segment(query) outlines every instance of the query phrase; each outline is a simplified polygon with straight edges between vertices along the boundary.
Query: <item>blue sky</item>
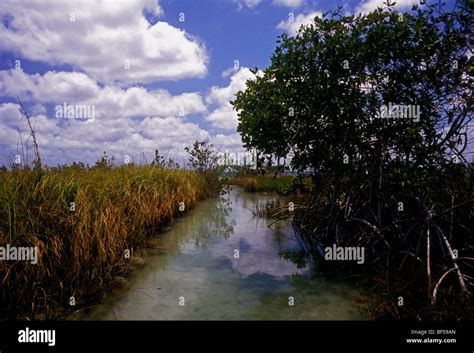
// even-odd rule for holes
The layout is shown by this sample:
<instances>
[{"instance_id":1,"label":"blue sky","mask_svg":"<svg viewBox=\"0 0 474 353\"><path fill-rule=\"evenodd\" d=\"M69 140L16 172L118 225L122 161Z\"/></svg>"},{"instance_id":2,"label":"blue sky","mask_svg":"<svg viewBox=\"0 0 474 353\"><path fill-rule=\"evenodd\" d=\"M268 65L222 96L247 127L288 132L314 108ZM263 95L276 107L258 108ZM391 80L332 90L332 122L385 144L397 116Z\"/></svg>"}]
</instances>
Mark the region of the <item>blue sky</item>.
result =
<instances>
[{"instance_id":1,"label":"blue sky","mask_svg":"<svg viewBox=\"0 0 474 353\"><path fill-rule=\"evenodd\" d=\"M0 164L10 165L17 155L32 157L31 144L25 119L21 116L16 97L20 96L32 118L43 159L49 165L79 161L94 163L105 149L120 162L126 155L138 162L144 155L151 160L155 148L181 162L184 157L183 148L194 140L208 138L220 152L242 152L241 140L235 130L237 119L228 102L238 90L244 89L246 80L253 77L248 68L268 66L278 36L284 32L292 34L299 25L307 23L319 13L335 9L339 3L331 1L297 0L132 0L117 1L109 0L34 1L0 0ZM382 5L383 0L361 0L341 3L347 13L365 12ZM58 118L57 111L66 104L74 110L68 119ZM399 0L397 6L400 10L409 9L415 0ZM94 116L81 116L80 107L94 107Z\"/></svg>"}]
</instances>

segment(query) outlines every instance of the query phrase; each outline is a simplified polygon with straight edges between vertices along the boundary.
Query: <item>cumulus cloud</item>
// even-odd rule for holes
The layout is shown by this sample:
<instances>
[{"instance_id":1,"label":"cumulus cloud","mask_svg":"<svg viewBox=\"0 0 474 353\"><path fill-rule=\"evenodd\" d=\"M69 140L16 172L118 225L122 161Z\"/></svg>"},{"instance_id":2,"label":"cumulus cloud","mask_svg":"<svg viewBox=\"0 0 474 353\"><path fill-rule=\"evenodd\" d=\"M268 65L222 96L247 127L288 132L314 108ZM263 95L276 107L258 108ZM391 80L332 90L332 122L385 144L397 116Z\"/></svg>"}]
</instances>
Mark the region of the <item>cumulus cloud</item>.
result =
<instances>
[{"instance_id":1,"label":"cumulus cloud","mask_svg":"<svg viewBox=\"0 0 474 353\"><path fill-rule=\"evenodd\" d=\"M204 139L209 137L208 132L200 128L197 124L188 122L183 118L174 116L164 117L152 116L139 120L132 119L80 120L71 119L65 124L53 118L38 113L38 115L31 115L31 120L38 142L43 160L46 164L69 163L73 161L83 161L91 163L98 159L103 151L115 156L117 163L121 164L123 155L128 154L137 160L142 152L151 158L154 150L158 148L163 153L170 151L170 157L179 159L184 157L184 146L189 144L196 139ZM0 135L2 147L0 151L0 164L8 164L21 147L18 136L21 135L24 142L28 142L29 131L25 118L21 115L19 105L12 103L2 103L0 107Z\"/></svg>"},{"instance_id":2,"label":"cumulus cloud","mask_svg":"<svg viewBox=\"0 0 474 353\"><path fill-rule=\"evenodd\" d=\"M115 156L117 163L121 163L126 153L137 162L143 162L141 155L143 152L151 160L155 148L182 163L185 159L184 147L197 139L202 140L209 138L218 151L242 151L240 136L236 133L211 135L197 124L186 120L186 115L208 112L205 103L199 94L194 92L172 95L164 89L148 90L142 87L130 87L126 89L115 86L99 85L84 73L74 72L47 72L43 74L28 74L20 70L0 70L0 96L13 99L20 95L29 112L44 162L50 165L80 161L92 163L98 159L103 151ZM21 115L19 103L2 103L0 107L0 164L8 164L21 149L20 138L30 149L30 161L32 157L31 142L27 120ZM252 76L248 69L242 68L231 76L229 85L225 87L213 87L206 98L207 104L218 106L210 119L212 123L235 129L236 117L228 101L232 99L235 92L245 88L245 81ZM71 119L55 119L51 106L64 104L91 104L95 106L97 118L85 120Z\"/></svg>"},{"instance_id":3,"label":"cumulus cloud","mask_svg":"<svg viewBox=\"0 0 474 353\"><path fill-rule=\"evenodd\" d=\"M190 114L206 112L206 108L199 93L192 92L173 96L168 91L161 89L148 90L142 87L130 87L126 89L115 86L100 86L85 74L76 72L58 72L50 71L42 75L38 74L29 75L21 70L14 69L0 71L0 95L13 98L19 96L28 101L61 105L65 102L69 104L86 104L95 106L96 117L105 119L109 118L132 117L152 115L163 116L175 115L184 116Z\"/></svg>"},{"instance_id":4,"label":"cumulus cloud","mask_svg":"<svg viewBox=\"0 0 474 353\"><path fill-rule=\"evenodd\" d=\"M234 97L237 92L246 89L246 81L256 76L246 67L241 67L239 70L234 72L230 79L229 85L222 87L215 86L211 88L210 92L206 98L206 102L209 104L216 104L217 108L210 112L210 114L206 115L205 119L210 122L213 127L228 130L235 130L237 126L238 117L232 106L229 102L234 99Z\"/></svg>"},{"instance_id":5,"label":"cumulus cloud","mask_svg":"<svg viewBox=\"0 0 474 353\"><path fill-rule=\"evenodd\" d=\"M0 118L1 118L0 122L5 126L14 127L18 126L18 124L20 121L21 117L21 113L19 109L19 105L18 104L10 103L5 103L1 105L0 106Z\"/></svg>"},{"instance_id":6,"label":"cumulus cloud","mask_svg":"<svg viewBox=\"0 0 474 353\"><path fill-rule=\"evenodd\" d=\"M24 102L30 114L32 124L36 134L43 161L50 165L80 161L91 163L98 159L103 151L115 156L117 163L121 164L126 153L137 162L143 162L141 155L143 153L151 160L155 148L182 163L185 159L184 147L197 139L202 140L209 138L218 151L242 151L240 137L237 133L210 135L208 131L180 116L173 107L181 106L186 108L188 112L201 112L206 109L200 96L196 92L173 96L164 90L148 91L140 87L132 87L126 90L115 87L98 87L92 80L88 81L84 74L63 72L59 73L49 72L43 75L28 75L20 70L0 71L0 95L8 96L18 94L29 98ZM19 103L2 103L0 107L0 164L8 164L21 149L20 135L24 144L30 148L30 161L32 157L31 143L27 122L21 113ZM93 104L97 104L97 111L102 113L101 118L86 120L69 119L65 120L53 118L54 113L46 114L47 110L43 104L55 103L57 99L73 99L68 102ZM232 92L242 88L248 73L244 70L236 73L232 78L229 86L221 88L214 87L207 100L218 105L228 103L226 99L232 96ZM24 83L23 87L13 85L16 79ZM79 84L76 89L72 83L75 78ZM81 97L81 102L72 98L76 95ZM138 119L134 116L144 116Z\"/></svg>"},{"instance_id":7,"label":"cumulus cloud","mask_svg":"<svg viewBox=\"0 0 474 353\"><path fill-rule=\"evenodd\" d=\"M59 72L51 71L47 72L43 75L37 74L30 75L19 69L14 69L10 70L4 70L0 71L0 95L10 97L22 96L24 99L42 102L67 101L75 101L80 102L95 98L100 90L96 82L83 73L73 72Z\"/></svg>"},{"instance_id":8,"label":"cumulus cloud","mask_svg":"<svg viewBox=\"0 0 474 353\"><path fill-rule=\"evenodd\" d=\"M229 85L225 87L213 87L204 101L199 92L187 92L175 95L164 89L148 88L141 85L159 80L174 80L186 77L201 77L207 73L207 50L199 40L180 29L157 20L164 13L156 0L142 0L119 2L109 0L89 1L79 0L72 2L30 2L25 6L12 1L3 2L0 8L0 47L13 58L26 59L51 65L66 64L66 71L49 71L38 73L26 73L22 68L0 71L0 95L7 103L0 103L0 164L8 164L21 149L22 142L28 155L32 158L31 139L26 119L22 115L16 97L20 97L28 110L44 163L51 165L81 161L94 164L103 151L115 156L117 163L121 163L123 155L128 154L137 162L144 162L141 156L143 152L150 161L156 148L181 163L185 157L184 147L197 139L210 139L218 151L242 149L240 137L235 131L236 117L229 103L236 91L245 88L245 80L251 76L249 69L243 68L237 72L228 72ZM55 107L64 103L71 105L90 105L95 107L95 119L55 119ZM235 130L228 133L220 133L213 136L197 123L188 121L188 115L203 114L211 125ZM243 5L252 8L259 4L261 0L246 0ZM128 60L130 68L126 69L124 63Z\"/></svg>"},{"instance_id":9,"label":"cumulus cloud","mask_svg":"<svg viewBox=\"0 0 474 353\"><path fill-rule=\"evenodd\" d=\"M218 152L222 154L225 153L241 153L246 152L242 145L242 142L240 134L236 132L229 134L217 134L212 137L212 142L217 148Z\"/></svg>"},{"instance_id":10,"label":"cumulus cloud","mask_svg":"<svg viewBox=\"0 0 474 353\"><path fill-rule=\"evenodd\" d=\"M187 77L203 77L207 72L207 55L205 47L200 41L183 30L160 21L153 24L149 23L144 14L148 13L158 18L164 12L155 0L119 1L101 0L93 1L80 0L71 2L32 1L26 6L21 2L6 1L0 8L0 15L3 19L0 23L0 48L17 53L30 60L46 62L50 64L69 64L101 82L130 84L139 82L146 83L162 80L175 80Z\"/></svg>"},{"instance_id":11,"label":"cumulus cloud","mask_svg":"<svg viewBox=\"0 0 474 353\"><path fill-rule=\"evenodd\" d=\"M321 17L322 13L318 11L314 11L307 14L300 14L293 18L290 18L286 21L281 21L277 26L277 28L287 31L291 35L295 35L298 31L302 25L307 25L312 23L315 17Z\"/></svg>"},{"instance_id":12,"label":"cumulus cloud","mask_svg":"<svg viewBox=\"0 0 474 353\"><path fill-rule=\"evenodd\" d=\"M179 141L188 144L196 139L202 140L208 137L208 133L200 128L197 124L184 121L176 117L167 117L163 118L155 117L147 117L137 126L137 130L146 138L153 139L162 138L165 144L170 144ZM186 144L182 144L183 149Z\"/></svg>"},{"instance_id":13,"label":"cumulus cloud","mask_svg":"<svg viewBox=\"0 0 474 353\"><path fill-rule=\"evenodd\" d=\"M36 134L44 162L48 164L67 163L74 161L85 161L93 164L104 150L117 157L118 164L123 154L138 157L142 151L150 156L157 147L160 151L173 149L169 157L184 157L184 146L197 139L209 138L208 132L200 128L197 124L186 121L184 117L188 114L207 112L200 94L194 92L174 95L163 89L148 90L142 87L131 87L126 89L115 86L100 86L84 73L74 72L47 72L43 75L37 74L30 75L20 70L0 70L0 95L9 98L21 96L31 116L31 121ZM0 134L1 142L0 163L7 164L18 152L21 145L19 137L27 144L29 131L25 118L21 115L19 103L2 103L0 107ZM97 118L88 120L66 119L55 119L53 110L48 116L45 105L62 105L64 101L70 104L88 104L96 106Z\"/></svg>"}]
</instances>

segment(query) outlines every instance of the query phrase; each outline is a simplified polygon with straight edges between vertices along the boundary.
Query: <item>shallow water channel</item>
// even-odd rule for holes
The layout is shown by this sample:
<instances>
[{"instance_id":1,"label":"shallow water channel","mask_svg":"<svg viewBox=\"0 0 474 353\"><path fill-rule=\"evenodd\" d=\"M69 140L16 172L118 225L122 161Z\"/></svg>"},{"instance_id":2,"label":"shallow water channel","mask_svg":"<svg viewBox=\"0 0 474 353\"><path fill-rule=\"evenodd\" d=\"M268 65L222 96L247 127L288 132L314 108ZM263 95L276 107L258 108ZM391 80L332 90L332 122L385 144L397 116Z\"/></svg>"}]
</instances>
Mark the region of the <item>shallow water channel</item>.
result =
<instances>
[{"instance_id":1,"label":"shallow water channel","mask_svg":"<svg viewBox=\"0 0 474 353\"><path fill-rule=\"evenodd\" d=\"M201 202L184 216L177 219L161 235L148 252L145 265L129 275L123 288L110 292L101 304L74 314L68 319L91 320L221 320L354 320L367 319L365 307L356 303L355 298L360 295L360 290L351 285L329 280L320 275L305 259L304 247L292 228L290 220L280 221L268 227L272 220L255 217L251 210L259 202L274 201L278 196L272 195L247 193L234 186L226 194Z\"/></svg>"}]
</instances>

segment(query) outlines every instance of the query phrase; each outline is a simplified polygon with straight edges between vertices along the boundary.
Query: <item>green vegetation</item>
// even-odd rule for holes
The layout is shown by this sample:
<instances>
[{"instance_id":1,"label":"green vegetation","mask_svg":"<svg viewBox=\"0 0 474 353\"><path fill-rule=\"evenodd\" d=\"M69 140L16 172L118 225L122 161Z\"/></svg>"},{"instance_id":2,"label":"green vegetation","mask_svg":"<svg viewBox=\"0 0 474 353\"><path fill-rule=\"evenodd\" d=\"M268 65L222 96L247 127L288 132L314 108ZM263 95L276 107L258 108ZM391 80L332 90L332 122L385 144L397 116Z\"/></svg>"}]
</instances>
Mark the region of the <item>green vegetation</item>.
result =
<instances>
[{"instance_id":1,"label":"green vegetation","mask_svg":"<svg viewBox=\"0 0 474 353\"><path fill-rule=\"evenodd\" d=\"M228 185L237 185L243 187L246 192L274 192L284 196L295 194L304 194L310 192L312 185L312 178L303 175L293 176L282 176L260 175L246 171L240 171L236 177L224 179L224 183Z\"/></svg>"},{"instance_id":2,"label":"green vegetation","mask_svg":"<svg viewBox=\"0 0 474 353\"><path fill-rule=\"evenodd\" d=\"M219 158L212 145L206 140L202 141L196 140L192 146L185 147L185 151L189 154L188 165L194 170L204 177L209 186L215 186L220 187L219 178L219 174L221 171L222 167L218 165ZM217 192L217 189L213 190Z\"/></svg>"},{"instance_id":3,"label":"green vegetation","mask_svg":"<svg viewBox=\"0 0 474 353\"><path fill-rule=\"evenodd\" d=\"M397 13L389 2L388 9L378 9L366 15L344 16L339 11L315 18L313 24L302 27L295 37L281 36L269 67L247 83L246 90L238 93L232 103L239 116L238 130L246 148L256 150L258 155L272 156L278 159L290 155L293 169L310 171L314 186L305 206L295 213L295 224L310 246L315 258L320 257L318 249L333 245L366 247L366 265L360 266L344 261L327 264L326 269L363 274L369 288L384 299L373 307L373 316L417 319L472 318L474 279L473 183L472 168L464 153L468 144L467 127L472 118L472 85L467 78L473 75L472 60L467 56L472 25L472 2L463 0L456 3L454 9L447 12L439 5L414 6L411 13ZM386 110L394 104L409 110Z\"/></svg>"},{"instance_id":4,"label":"green vegetation","mask_svg":"<svg viewBox=\"0 0 474 353\"><path fill-rule=\"evenodd\" d=\"M293 182L296 178L292 176L287 176L274 178L270 176L237 176L236 178L228 180L227 183L229 184L242 186L245 191L252 192L277 192L278 194L285 195L292 193L293 189Z\"/></svg>"}]
</instances>

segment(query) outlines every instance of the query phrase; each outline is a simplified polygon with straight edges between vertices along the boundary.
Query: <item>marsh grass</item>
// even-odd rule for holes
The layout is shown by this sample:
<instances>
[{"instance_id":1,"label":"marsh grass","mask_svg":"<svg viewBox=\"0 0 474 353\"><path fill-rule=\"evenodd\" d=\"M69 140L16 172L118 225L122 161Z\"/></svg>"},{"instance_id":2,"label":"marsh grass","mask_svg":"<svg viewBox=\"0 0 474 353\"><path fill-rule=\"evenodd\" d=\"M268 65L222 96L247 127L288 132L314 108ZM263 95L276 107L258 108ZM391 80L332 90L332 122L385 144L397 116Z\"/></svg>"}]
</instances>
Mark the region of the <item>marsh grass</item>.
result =
<instances>
[{"instance_id":1,"label":"marsh grass","mask_svg":"<svg viewBox=\"0 0 474 353\"><path fill-rule=\"evenodd\" d=\"M257 175L253 176L239 176L235 178L230 179L228 183L234 185L238 185L243 187L245 191L252 192L268 192L272 191L276 192L281 195L287 195L291 194L295 192L293 185L293 182L296 178L293 176L285 176L275 177L263 175Z\"/></svg>"},{"instance_id":2,"label":"marsh grass","mask_svg":"<svg viewBox=\"0 0 474 353\"><path fill-rule=\"evenodd\" d=\"M30 246L39 248L37 265L26 261L0 261L0 318L35 319L39 318L54 319L62 312L71 310L70 300L73 296L78 307L98 298L111 284L114 277L124 275L132 261L124 256L127 249L132 253L163 226L170 223L175 215L183 212L178 208L183 201L186 210L193 207L200 198L204 197L209 187L202 176L194 172L182 170L166 170L154 167L140 166L123 167L102 169L64 169L42 172L22 170L0 173L0 246ZM71 211L71 202L75 203L75 210Z\"/></svg>"}]
</instances>

